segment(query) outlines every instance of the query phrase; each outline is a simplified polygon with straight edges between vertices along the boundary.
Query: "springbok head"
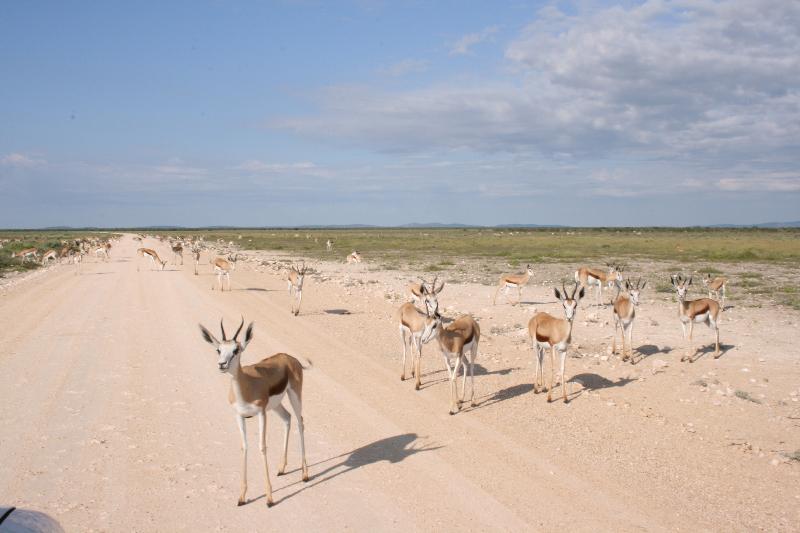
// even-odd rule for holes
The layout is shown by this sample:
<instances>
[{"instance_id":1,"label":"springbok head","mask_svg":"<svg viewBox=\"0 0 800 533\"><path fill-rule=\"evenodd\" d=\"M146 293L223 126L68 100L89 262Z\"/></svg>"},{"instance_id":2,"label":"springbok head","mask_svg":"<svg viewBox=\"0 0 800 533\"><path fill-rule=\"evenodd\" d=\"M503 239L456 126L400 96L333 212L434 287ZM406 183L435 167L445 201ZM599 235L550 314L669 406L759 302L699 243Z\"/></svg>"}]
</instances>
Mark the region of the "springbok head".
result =
<instances>
[{"instance_id":1,"label":"springbok head","mask_svg":"<svg viewBox=\"0 0 800 533\"><path fill-rule=\"evenodd\" d=\"M253 336L253 330L254 322L250 323L245 333L244 340L239 343L238 338L244 324L244 317L235 334L232 339L227 339L222 318L220 324L222 340L218 340L212 333L201 324L199 325L203 339L214 347L218 354L217 364L220 372L235 372L238 368L240 364L240 358Z\"/></svg>"},{"instance_id":2,"label":"springbok head","mask_svg":"<svg viewBox=\"0 0 800 533\"><path fill-rule=\"evenodd\" d=\"M642 282L640 277L634 284L627 280L625 281L625 285L626 289L630 296L631 301L634 306L638 306L640 293L645 287L647 282L646 281Z\"/></svg>"},{"instance_id":3,"label":"springbok head","mask_svg":"<svg viewBox=\"0 0 800 533\"><path fill-rule=\"evenodd\" d=\"M561 301L567 321L571 322L574 318L578 303L584 297L584 289L581 285L579 292L578 289L579 283L576 282L571 294L568 294L563 282L561 292L558 288L554 288L554 292L557 299Z\"/></svg>"},{"instance_id":4,"label":"springbok head","mask_svg":"<svg viewBox=\"0 0 800 533\"><path fill-rule=\"evenodd\" d=\"M671 281L673 286L676 290L678 298L681 302L685 299L688 289L688 288L692 283L692 277L690 276L688 280L681 275L682 274L679 274L671 276Z\"/></svg>"},{"instance_id":5,"label":"springbok head","mask_svg":"<svg viewBox=\"0 0 800 533\"><path fill-rule=\"evenodd\" d=\"M423 301L424 301L426 309L426 313L430 316L434 315L438 313L438 294L443 290L445 283L441 282L437 287L438 275L434 277L433 282L429 284L423 279L420 287Z\"/></svg>"},{"instance_id":6,"label":"springbok head","mask_svg":"<svg viewBox=\"0 0 800 533\"><path fill-rule=\"evenodd\" d=\"M291 270L296 273L296 281L294 284L297 291L302 290L303 283L304 281L304 277L307 271L307 267L303 261L301 266L292 265Z\"/></svg>"}]
</instances>

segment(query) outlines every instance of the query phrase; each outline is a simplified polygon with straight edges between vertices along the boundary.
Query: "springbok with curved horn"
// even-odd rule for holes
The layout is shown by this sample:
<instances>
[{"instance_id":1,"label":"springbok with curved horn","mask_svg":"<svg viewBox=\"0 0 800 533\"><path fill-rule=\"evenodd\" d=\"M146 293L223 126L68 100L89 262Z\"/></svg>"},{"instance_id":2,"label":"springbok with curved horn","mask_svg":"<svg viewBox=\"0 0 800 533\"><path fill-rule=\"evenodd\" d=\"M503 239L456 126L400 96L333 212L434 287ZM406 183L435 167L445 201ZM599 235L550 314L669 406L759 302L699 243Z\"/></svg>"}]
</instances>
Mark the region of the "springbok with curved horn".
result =
<instances>
[{"instance_id":1,"label":"springbok with curved horn","mask_svg":"<svg viewBox=\"0 0 800 533\"><path fill-rule=\"evenodd\" d=\"M176 265L178 264L178 257L180 260L180 265L183 266L183 246L181 242L176 242L171 248L173 254L173 258Z\"/></svg>"},{"instance_id":2,"label":"springbok with curved horn","mask_svg":"<svg viewBox=\"0 0 800 533\"><path fill-rule=\"evenodd\" d=\"M140 257L151 260L151 266L155 266L161 271L163 271L167 261L165 260L162 261L158 255L154 250L147 248L137 248L137 253ZM137 271L139 271L139 264L137 264Z\"/></svg>"},{"instance_id":3,"label":"springbok with curved horn","mask_svg":"<svg viewBox=\"0 0 800 533\"><path fill-rule=\"evenodd\" d=\"M622 333L622 361L631 360L631 364L635 364L635 360L632 347L632 336L633 324L635 317L635 309L638 305L640 292L646 287L646 280L643 284L640 278L635 284L631 284L627 279L624 284L626 293L621 293L621 286L618 281L616 284L618 291L613 303L613 314L615 331L612 346L612 355L617 353L616 345L617 335L617 331L621 329ZM626 355L625 346L625 340L626 336L628 340L628 352Z\"/></svg>"},{"instance_id":4,"label":"springbok with curved horn","mask_svg":"<svg viewBox=\"0 0 800 533\"><path fill-rule=\"evenodd\" d=\"M507 295L509 289L517 288L518 296L517 304L521 303L521 288L526 285L534 273L530 264L526 265L526 272L522 274L507 274L500 277L498 284L497 289L494 295L493 305L496 305L496 299L498 294L501 289L504 289Z\"/></svg>"},{"instance_id":5,"label":"springbok with curved horn","mask_svg":"<svg viewBox=\"0 0 800 533\"><path fill-rule=\"evenodd\" d=\"M434 314L420 311L413 303L407 302L399 307L396 317L399 323L399 329L403 347L403 369L401 375L401 381L406 380L406 364L407 348L410 347L411 355L411 375L416 378L415 389L419 391L421 384L421 355L422 345L429 342L433 338L436 331L436 319ZM413 355L415 345L417 349L417 356Z\"/></svg>"},{"instance_id":6,"label":"springbok with curved horn","mask_svg":"<svg viewBox=\"0 0 800 533\"><path fill-rule=\"evenodd\" d=\"M266 487L266 506L274 505L267 458L266 438L267 424L266 411L273 411L282 419L285 428L283 454L283 460L277 475L284 475L286 468L291 416L289 412L282 404L284 396L288 396L298 426L302 464L302 478L304 482L309 480L304 441L304 423L302 415L302 391L304 367L296 358L285 353L277 353L254 364L241 366L241 356L253 337L253 321L249 324L242 342L237 341L244 324L244 318L232 339L227 339L221 319L220 325L222 340L217 340L203 325L199 325L203 339L214 347L218 354L218 370L231 376L228 399L236 414L242 441L243 458L242 467L242 483L238 506L246 503L247 479L247 458L246 419L258 416L260 449L264 460Z\"/></svg>"},{"instance_id":7,"label":"springbok with curved horn","mask_svg":"<svg viewBox=\"0 0 800 533\"><path fill-rule=\"evenodd\" d=\"M194 247L196 248L192 248L192 254L194 261L194 274L195 276L199 275L199 271L200 255L201 251L200 248Z\"/></svg>"},{"instance_id":8,"label":"springbok with curved horn","mask_svg":"<svg viewBox=\"0 0 800 533\"><path fill-rule=\"evenodd\" d=\"M217 283L221 291L224 291L223 277L227 280L229 292L231 289L230 272L235 269L235 263L231 264L228 260L219 257L210 261L217 278ZM214 286L212 283L212 290L214 290Z\"/></svg>"},{"instance_id":9,"label":"springbok with curved horn","mask_svg":"<svg viewBox=\"0 0 800 533\"><path fill-rule=\"evenodd\" d=\"M574 276L575 282L580 283L581 287L586 288L593 286L597 286L596 295L596 304L598 307L601 303L603 285L605 284L608 288L612 287L614 282L622 283L623 279L622 274L623 266L605 263L609 270L605 271L588 267L581 267L575 271Z\"/></svg>"},{"instance_id":10,"label":"springbok with curved horn","mask_svg":"<svg viewBox=\"0 0 800 533\"><path fill-rule=\"evenodd\" d=\"M687 353L682 357L681 361L689 360L690 363L694 362L694 356L696 352L692 345L693 323L704 323L715 332L715 346L714 359L721 357L719 338L719 320L720 304L711 298L703 298L687 301L686 296L689 287L692 283L692 277L686 279L681 275L671 276L672 284L676 291L679 305L678 312L682 328L684 340L687 338L686 325L689 324L688 339L689 344Z\"/></svg>"},{"instance_id":11,"label":"springbok with curved horn","mask_svg":"<svg viewBox=\"0 0 800 533\"><path fill-rule=\"evenodd\" d=\"M289 295L291 299L291 312L294 316L298 316L302 299L302 294L304 279L307 269L305 263L303 262L301 267L299 267L292 265L288 274L287 281L287 287Z\"/></svg>"},{"instance_id":12,"label":"springbok with curved horn","mask_svg":"<svg viewBox=\"0 0 800 533\"><path fill-rule=\"evenodd\" d=\"M563 400L566 404L569 400L566 393L565 364L568 347L571 342L571 336L577 305L584 295L584 286L578 291L579 284L576 282L571 294L567 293L563 283L561 292L556 288L554 288L555 297L562 303L565 319L556 318L545 312L539 312L530 319L528 326L530 340L537 357L534 382L534 393L539 394L539 376L544 387L544 377L543 362L545 349L549 347L551 351L551 377L548 389L547 401L552 402L552 396L556 350L560 355L560 370Z\"/></svg>"},{"instance_id":13,"label":"springbok with curved horn","mask_svg":"<svg viewBox=\"0 0 800 533\"><path fill-rule=\"evenodd\" d=\"M469 371L471 386L471 406L475 407L474 367L480 336L480 329L478 323L470 315L463 315L456 319L445 327L442 323L442 317L437 312L434 316L438 342L447 368L451 388L450 415L456 414L464 403L467 372ZM458 393L458 386L456 380L459 368L461 366L463 377L460 397Z\"/></svg>"},{"instance_id":14,"label":"springbok with curved horn","mask_svg":"<svg viewBox=\"0 0 800 533\"><path fill-rule=\"evenodd\" d=\"M445 283L443 280L437 287L438 275L436 275L432 283L428 283L427 281L421 278L421 283L409 283L408 288L412 296L412 300L417 302L424 303L428 314L433 316L438 310L438 294L443 290Z\"/></svg>"},{"instance_id":15,"label":"springbok with curved horn","mask_svg":"<svg viewBox=\"0 0 800 533\"><path fill-rule=\"evenodd\" d=\"M360 254L357 250L355 250L350 254L348 255L346 259L346 263L350 264L351 263L360 263L362 262L362 258Z\"/></svg>"},{"instance_id":16,"label":"springbok with curved horn","mask_svg":"<svg viewBox=\"0 0 800 533\"><path fill-rule=\"evenodd\" d=\"M724 311L725 307L726 285L728 280L724 277L714 277L712 280L711 274L707 274L702 281L708 291L708 297L712 299L712 296L720 302L720 311Z\"/></svg>"}]
</instances>

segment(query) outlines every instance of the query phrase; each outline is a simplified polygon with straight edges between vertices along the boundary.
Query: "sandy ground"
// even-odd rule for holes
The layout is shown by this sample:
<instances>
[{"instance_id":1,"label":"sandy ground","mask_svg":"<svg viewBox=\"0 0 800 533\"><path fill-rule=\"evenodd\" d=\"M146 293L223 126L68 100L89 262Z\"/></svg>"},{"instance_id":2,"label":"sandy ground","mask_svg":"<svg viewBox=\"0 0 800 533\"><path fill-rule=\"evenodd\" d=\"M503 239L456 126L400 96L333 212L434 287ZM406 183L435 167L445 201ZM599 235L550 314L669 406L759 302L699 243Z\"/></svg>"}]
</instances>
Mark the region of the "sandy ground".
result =
<instances>
[{"instance_id":1,"label":"sandy ground","mask_svg":"<svg viewBox=\"0 0 800 533\"><path fill-rule=\"evenodd\" d=\"M446 316L471 311L483 328L476 379L477 406L450 417L442 359L433 343L424 347L422 391L399 379L401 347L393 316L412 273L376 271L372 265L314 264L320 273L307 280L300 317L293 317L275 254L250 254L233 275L232 292L210 291L213 281L205 256L200 276L193 276L190 261L161 272L136 269L135 242L127 236L114 248L112 262L86 262L82 276L71 266L57 266L0 290L0 425L0 503L46 512L70 531L273 531L290 527L305 530L698 530L736 531L800 529L800 463L787 457L800 448L800 350L797 346L798 313L774 306L728 308L720 328L725 354L716 361L707 354L692 364L678 362L684 346L671 295L646 292L637 318L634 341L645 357L634 366L606 354L612 332L609 307L595 307L590 296L580 306L567 367L571 403L553 402L532 393L532 355L524 328L535 309L560 313L551 288L557 272L542 270L523 292L522 305L490 304L493 287L473 282L449 283L439 298ZM256 322L255 338L243 358L251 363L280 350L311 359L315 367L306 373L304 412L311 481L300 481L296 433L291 433L289 474L276 478L281 433L276 416L270 415L269 444L275 507L266 508L256 423L250 422L249 505L236 507L241 453L235 419L226 399L229 378L215 370L215 355L198 334L198 321L215 329L221 315L232 328L241 315ZM699 345L713 340L705 326L695 329ZM167 255L167 246L151 239L146 244Z\"/></svg>"}]
</instances>

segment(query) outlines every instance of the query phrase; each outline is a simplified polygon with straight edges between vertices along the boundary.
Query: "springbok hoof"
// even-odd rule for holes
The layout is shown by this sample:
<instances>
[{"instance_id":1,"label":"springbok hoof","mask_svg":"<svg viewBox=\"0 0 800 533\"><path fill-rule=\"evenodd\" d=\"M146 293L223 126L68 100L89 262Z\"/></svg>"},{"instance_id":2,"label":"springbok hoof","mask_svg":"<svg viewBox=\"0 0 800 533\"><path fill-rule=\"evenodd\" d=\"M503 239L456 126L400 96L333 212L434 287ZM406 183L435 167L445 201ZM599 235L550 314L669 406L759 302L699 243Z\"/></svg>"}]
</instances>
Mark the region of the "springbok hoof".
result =
<instances>
[{"instance_id":1,"label":"springbok hoof","mask_svg":"<svg viewBox=\"0 0 800 533\"><path fill-rule=\"evenodd\" d=\"M266 504L267 507L269 508L273 506L274 504L274 500L273 502L272 498L268 498Z\"/></svg>"},{"instance_id":2,"label":"springbok hoof","mask_svg":"<svg viewBox=\"0 0 800 533\"><path fill-rule=\"evenodd\" d=\"M246 502L242 500L240 500L237 502L237 506L241 506L245 505Z\"/></svg>"},{"instance_id":3,"label":"springbok hoof","mask_svg":"<svg viewBox=\"0 0 800 533\"><path fill-rule=\"evenodd\" d=\"M415 390L419 391L420 390L420 386L419 384L415 384Z\"/></svg>"},{"instance_id":4,"label":"springbok hoof","mask_svg":"<svg viewBox=\"0 0 800 533\"><path fill-rule=\"evenodd\" d=\"M309 477L307 473L304 473L302 477L302 481L304 482L308 482L309 481Z\"/></svg>"}]
</instances>

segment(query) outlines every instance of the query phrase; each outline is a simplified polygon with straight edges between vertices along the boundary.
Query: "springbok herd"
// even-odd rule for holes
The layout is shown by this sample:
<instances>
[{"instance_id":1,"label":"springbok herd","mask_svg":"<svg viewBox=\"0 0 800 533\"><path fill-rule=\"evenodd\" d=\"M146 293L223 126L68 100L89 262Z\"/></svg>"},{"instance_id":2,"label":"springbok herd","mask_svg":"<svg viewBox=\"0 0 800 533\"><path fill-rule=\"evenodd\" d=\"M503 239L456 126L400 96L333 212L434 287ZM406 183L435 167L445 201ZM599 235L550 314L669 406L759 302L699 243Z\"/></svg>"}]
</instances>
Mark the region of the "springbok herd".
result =
<instances>
[{"instance_id":1,"label":"springbok herd","mask_svg":"<svg viewBox=\"0 0 800 533\"><path fill-rule=\"evenodd\" d=\"M200 324L201 337L216 350L218 371L231 375L229 401L236 413L243 447L242 484L238 504L246 503L246 477L247 447L245 419L255 417L259 420L259 443L265 466L267 506L273 503L266 452L266 412L273 411L282 419L285 428L283 459L278 474L285 473L291 414L282 402L287 395L299 430L303 482L308 480L302 411L303 369L312 366L308 358L303 361L284 353L275 354L251 365L241 365L241 356L253 337L253 322L246 328L243 338L238 339L245 324L243 318L234 335L229 338L220 322L220 339ZM604 288L616 291L610 303L615 331L611 353L618 354L616 333L620 333L621 360L636 363L633 346L633 328L641 293L647 285L647 281L624 279L622 265L607 264L605 268L582 267L574 272L574 284L554 287L553 291L562 308L563 317L539 311L528 321L528 334L535 357L534 394L547 389L547 402L552 401L556 360L558 354L562 399L567 402L566 355L572 341L573 325L579 305L587 290L595 289L595 306L603 306L602 293ZM409 351L411 356L410 374L418 391L421 385L421 358L424 345L435 339L442 354L450 388L449 413L456 414L465 402L467 374L470 378L470 405L475 406L474 367L481 335L479 323L469 313L449 320L439 313L439 298L446 284L437 277L429 281L421 278L407 286L409 300L398 308L395 319L403 347L401 380L406 380L406 362ZM694 278L675 273L670 280L678 299L678 315L687 349L680 361L694 362L698 354L692 342L694 324L705 324L715 332L714 358L720 357L719 318L724 306L726 279L706 277L702 280L709 297L689 300L687 294ZM199 275L200 255L204 249L214 252L209 262L218 281L210 288L224 290L226 280L230 291L231 276L239 260L248 258L237 252L233 242L206 243L201 239L167 239L157 236L160 241L168 241L175 264L183 264L183 250L188 247L194 260L194 274ZM71 258L79 265L83 255L91 251L106 261L110 255L111 242L74 242L60 252L48 251L41 260L52 255ZM303 262L288 269L286 279L293 316L299 316L307 267ZM494 306L500 291L516 291L516 303L520 302L522 289L534 275L533 267L528 264L524 273L502 275L492 297ZM162 271L167 263L152 248L140 247L136 253L153 268ZM359 251L354 251L344 260L348 264L361 263L363 259ZM545 388L544 358L550 352L550 380ZM34 249L15 253L24 261L30 257L37 258L38 251ZM328 252L333 249L333 240L324 243ZM462 376L460 394L457 380L459 369ZM133 238L142 242L146 236L140 235Z\"/></svg>"}]
</instances>

